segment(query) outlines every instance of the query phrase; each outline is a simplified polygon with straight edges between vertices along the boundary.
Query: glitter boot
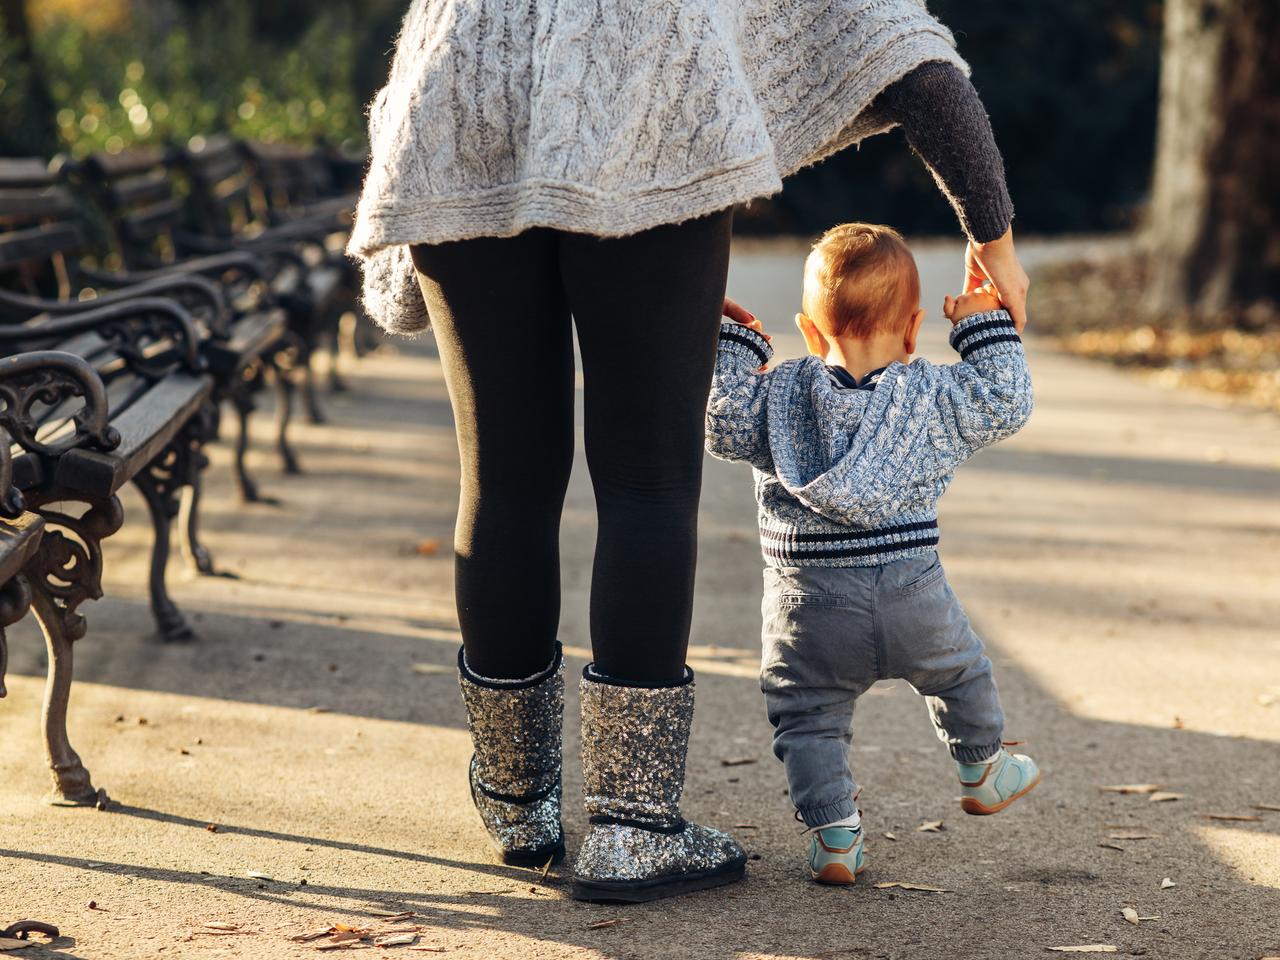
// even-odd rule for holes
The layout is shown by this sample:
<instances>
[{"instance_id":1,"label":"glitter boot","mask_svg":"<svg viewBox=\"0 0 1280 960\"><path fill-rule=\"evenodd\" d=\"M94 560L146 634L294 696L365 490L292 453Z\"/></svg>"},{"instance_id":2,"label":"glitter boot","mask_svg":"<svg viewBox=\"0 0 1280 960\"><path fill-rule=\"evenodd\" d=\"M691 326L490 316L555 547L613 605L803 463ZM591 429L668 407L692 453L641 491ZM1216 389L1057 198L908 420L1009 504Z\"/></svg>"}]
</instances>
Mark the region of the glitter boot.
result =
<instances>
[{"instance_id":1,"label":"glitter boot","mask_svg":"<svg viewBox=\"0 0 1280 960\"><path fill-rule=\"evenodd\" d=\"M459 654L460 682L474 748L469 775L473 801L503 863L519 866L543 866L549 860L558 862L564 855L564 839L561 823L561 738L564 686L561 649L558 643L551 663L536 675L522 680L496 680L478 676L469 669L461 650Z\"/></svg>"},{"instance_id":2,"label":"glitter boot","mask_svg":"<svg viewBox=\"0 0 1280 960\"><path fill-rule=\"evenodd\" d=\"M744 875L746 856L736 841L725 833L685 821L678 810L684 782L686 754L694 706L693 674L686 668L686 680L678 686L658 687L627 686L593 673L588 666L581 684L584 794L590 826L575 865L574 899L602 902L643 902L734 882Z\"/></svg>"}]
</instances>

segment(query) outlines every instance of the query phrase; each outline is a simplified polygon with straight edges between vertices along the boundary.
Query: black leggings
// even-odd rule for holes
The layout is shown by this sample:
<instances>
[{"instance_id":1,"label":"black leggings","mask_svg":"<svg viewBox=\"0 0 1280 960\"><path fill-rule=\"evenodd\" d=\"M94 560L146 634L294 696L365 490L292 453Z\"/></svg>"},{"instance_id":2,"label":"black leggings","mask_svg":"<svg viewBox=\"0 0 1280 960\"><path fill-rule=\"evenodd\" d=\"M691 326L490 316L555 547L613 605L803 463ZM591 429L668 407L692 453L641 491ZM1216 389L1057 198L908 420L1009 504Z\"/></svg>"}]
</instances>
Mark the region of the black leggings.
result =
<instances>
[{"instance_id":1,"label":"black leggings","mask_svg":"<svg viewBox=\"0 0 1280 960\"><path fill-rule=\"evenodd\" d=\"M545 667L552 655L560 613L558 527L574 452L574 361L572 329L576 324L585 386L585 448L597 506L598 528L591 592L591 638L596 671L623 680L660 684L681 678L691 622L705 412L728 264L732 214L728 211L614 240L536 228L512 238L482 238L412 248L453 407L461 460L461 491L455 539L457 605L467 663L477 674L495 678L525 678Z\"/></svg>"}]
</instances>

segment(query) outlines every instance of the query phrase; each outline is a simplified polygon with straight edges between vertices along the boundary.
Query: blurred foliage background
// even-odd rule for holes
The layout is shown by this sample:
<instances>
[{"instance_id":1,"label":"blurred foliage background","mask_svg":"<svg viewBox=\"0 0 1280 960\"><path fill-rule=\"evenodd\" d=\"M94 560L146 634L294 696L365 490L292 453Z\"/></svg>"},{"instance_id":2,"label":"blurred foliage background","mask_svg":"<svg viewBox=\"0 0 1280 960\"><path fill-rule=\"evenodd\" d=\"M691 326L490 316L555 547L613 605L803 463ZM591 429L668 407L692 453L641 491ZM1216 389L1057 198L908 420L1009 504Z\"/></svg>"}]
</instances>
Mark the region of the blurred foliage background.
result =
<instances>
[{"instance_id":1,"label":"blurred foliage background","mask_svg":"<svg viewBox=\"0 0 1280 960\"><path fill-rule=\"evenodd\" d=\"M361 141L364 105L385 79L390 50L408 0L277 0L269 4L240 0L35 0L0 0L11 35L14 10L24 8L31 32L34 64L16 56L13 36L0 37L0 155L86 153L219 132L267 140ZM1006 161L1021 231L1081 231L1130 226L1149 186L1154 143L1161 4L1152 0L1007 0L1000 4L932 0L930 7L955 33L992 118ZM897 134L872 140L792 179L781 197L755 205L739 222L743 231L812 233L841 218L890 221L909 233L956 233L956 219Z\"/></svg>"}]
</instances>

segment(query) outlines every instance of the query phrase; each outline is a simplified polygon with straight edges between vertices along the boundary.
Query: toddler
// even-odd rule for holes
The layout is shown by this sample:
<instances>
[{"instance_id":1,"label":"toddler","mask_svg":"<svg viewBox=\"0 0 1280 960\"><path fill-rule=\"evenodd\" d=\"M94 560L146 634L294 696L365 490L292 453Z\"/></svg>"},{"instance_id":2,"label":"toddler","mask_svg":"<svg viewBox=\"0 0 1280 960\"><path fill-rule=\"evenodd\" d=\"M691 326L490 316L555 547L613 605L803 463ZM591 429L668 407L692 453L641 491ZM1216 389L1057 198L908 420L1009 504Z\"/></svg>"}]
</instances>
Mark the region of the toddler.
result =
<instances>
[{"instance_id":1,"label":"toddler","mask_svg":"<svg viewBox=\"0 0 1280 960\"><path fill-rule=\"evenodd\" d=\"M960 362L946 366L911 359L923 319L917 266L901 235L888 227L856 223L833 227L814 246L805 264L803 312L795 318L811 355L764 372L773 352L759 322L723 321L706 426L706 446L715 457L753 465L764 561L762 689L797 815L811 830L809 869L818 882L851 884L866 865L863 833L847 756L854 702L879 679L904 678L924 697L939 736L956 762L966 814L995 814L1036 786L1040 772L1030 758L1010 753L1002 742L1003 715L989 659L945 577L938 556L937 504L958 465L981 448L1016 433L1030 417L1032 390L1019 333L1009 315L986 288L944 300Z\"/></svg>"}]
</instances>

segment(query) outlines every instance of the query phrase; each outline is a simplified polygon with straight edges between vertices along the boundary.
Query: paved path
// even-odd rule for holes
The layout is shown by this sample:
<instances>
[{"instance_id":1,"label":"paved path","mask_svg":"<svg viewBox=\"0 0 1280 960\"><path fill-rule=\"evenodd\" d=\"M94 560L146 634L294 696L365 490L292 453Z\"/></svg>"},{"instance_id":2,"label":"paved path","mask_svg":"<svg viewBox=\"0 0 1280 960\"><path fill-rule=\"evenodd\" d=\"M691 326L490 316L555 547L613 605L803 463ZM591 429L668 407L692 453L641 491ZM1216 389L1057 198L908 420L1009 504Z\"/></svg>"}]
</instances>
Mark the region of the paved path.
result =
<instances>
[{"instance_id":1,"label":"paved path","mask_svg":"<svg viewBox=\"0 0 1280 960\"><path fill-rule=\"evenodd\" d=\"M146 529L132 500L126 529L109 545L108 599L92 605L72 706L72 740L120 806L110 813L45 807L38 730L42 653L29 625L12 630L11 692L0 713L0 923L30 915L60 924L62 950L27 949L25 957L305 956L313 950L287 938L332 923L369 924L368 909L412 909L428 927L420 941L461 957L833 957L1041 957L1046 946L1099 943L1156 958L1251 958L1280 953L1280 812L1258 822L1207 819L1206 814L1253 815L1255 803L1280 804L1280 701L1280 600L1280 422L1032 347L1039 410L1026 432L965 468L944 504L942 551L953 581L993 652L1013 734L1029 739L1047 779L1031 800L989 820L960 816L950 767L915 696L901 684L875 688L859 709L854 753L871 841L871 882L912 881L949 888L942 895L876 888L822 889L809 884L756 685L759 563L747 473L716 463L707 472L693 661L701 682L685 812L735 830L757 859L745 885L660 905L618 910L567 901L563 873L548 878L492 865L467 800L463 769L469 750L451 665L458 641L451 605L449 539L457 468L439 368L427 343L363 363L330 426L298 431L309 474L289 481L259 469L285 506L240 509L230 500L225 451L217 450L207 509L208 541L239 579L175 583L175 594L204 634L194 647L155 645L142 592ZM783 356L800 349L790 329L803 250L743 247L734 259L731 292L768 321ZM564 519L565 636L571 673L584 663L592 509L584 469L577 470ZM939 304L956 272L958 249L926 246L920 251L932 327L925 354L946 358ZM1165 804L1099 792L1099 784L1157 782L1186 797ZM239 923L247 935L208 936L207 922ZM1159 919L1129 926L1119 912L1127 904ZM583 815L569 803L570 843L582 834ZM575 759L566 776L570 801L581 789ZM431 537L443 544L435 556L416 549ZM577 734L570 723L566 755L576 757ZM943 820L943 832L916 832L930 820Z\"/></svg>"}]
</instances>

